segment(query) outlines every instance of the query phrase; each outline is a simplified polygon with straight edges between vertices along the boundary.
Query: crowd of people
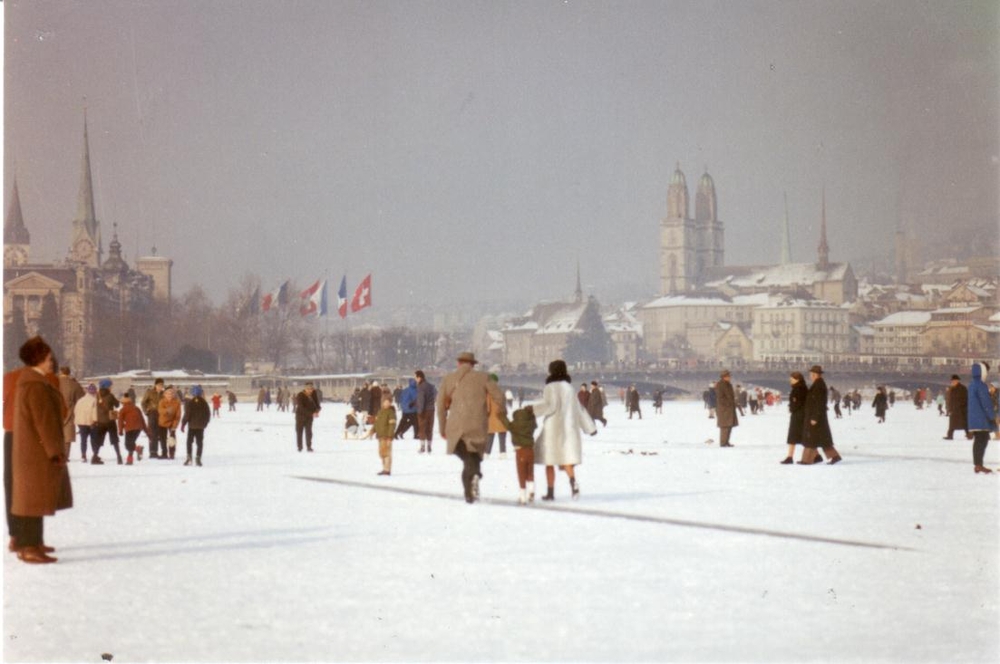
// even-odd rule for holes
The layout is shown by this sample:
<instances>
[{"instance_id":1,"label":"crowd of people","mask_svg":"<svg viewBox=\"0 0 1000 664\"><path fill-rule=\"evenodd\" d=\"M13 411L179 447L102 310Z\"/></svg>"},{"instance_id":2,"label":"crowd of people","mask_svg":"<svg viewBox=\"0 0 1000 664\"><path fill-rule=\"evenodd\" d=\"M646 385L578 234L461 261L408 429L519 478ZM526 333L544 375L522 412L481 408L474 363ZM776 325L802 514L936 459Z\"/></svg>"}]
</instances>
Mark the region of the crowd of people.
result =
<instances>
[{"instance_id":1,"label":"crowd of people","mask_svg":"<svg viewBox=\"0 0 1000 664\"><path fill-rule=\"evenodd\" d=\"M109 378L83 387L71 375L68 367L59 368L51 348L41 337L33 337L19 351L24 366L4 374L5 490L10 549L24 562L35 564L55 563L54 548L44 542L43 518L73 506L72 491L67 465L78 435L81 461L102 465L100 451L107 440L121 465L131 465L145 453L138 437L144 433L149 443L149 459L175 459L178 431L187 432L185 465L202 466L206 427L220 414L223 396L217 391L207 399L201 385L193 385L187 394L158 377L137 404L132 388L115 396ZM607 398L599 381L583 382L576 391L564 360L551 361L541 397L525 404L522 390L515 410L513 392L500 388L498 375L475 370L478 362L471 351L458 354L456 369L442 378L439 389L428 381L423 371L417 370L405 387L365 383L352 395L344 429L345 438L378 438L379 476L392 476L392 445L412 428L422 454L431 454L434 423L450 454L462 460L461 481L466 502L479 501L483 462L498 439L500 458L506 458L507 433L515 452L520 503L532 503L535 497L534 466L545 467L546 490L541 500L554 500L557 468L567 476L572 499L581 495L575 468L582 463L582 435L597 435L596 421L607 427ZM796 446L803 447L799 465L835 464L843 460L834 445L828 415L829 406L859 409L858 390L842 395L826 385L821 365L811 366L808 383L801 372L791 372L787 402L790 416L783 464L793 464ZM967 388L957 374L937 400L941 414L948 416L947 441L959 430L972 440L975 473L992 473L982 462L992 432L997 431L998 390L987 383L989 364L973 363ZM725 370L702 398L719 430L719 447L733 447L732 436L740 417L783 402L779 393L733 385L731 371ZM322 394L308 381L298 393L283 386L278 389L278 410L294 409L297 450L313 452L312 424L322 411ZM880 424L894 403L895 393L878 385L872 404ZM619 393L629 418L642 417L639 390L633 384ZM261 387L257 409L269 407L269 390ZM662 408L663 390L653 391L654 413ZM226 392L230 410L235 410L236 394ZM930 403L929 389L920 398ZM125 458L119 447L124 436Z\"/></svg>"}]
</instances>

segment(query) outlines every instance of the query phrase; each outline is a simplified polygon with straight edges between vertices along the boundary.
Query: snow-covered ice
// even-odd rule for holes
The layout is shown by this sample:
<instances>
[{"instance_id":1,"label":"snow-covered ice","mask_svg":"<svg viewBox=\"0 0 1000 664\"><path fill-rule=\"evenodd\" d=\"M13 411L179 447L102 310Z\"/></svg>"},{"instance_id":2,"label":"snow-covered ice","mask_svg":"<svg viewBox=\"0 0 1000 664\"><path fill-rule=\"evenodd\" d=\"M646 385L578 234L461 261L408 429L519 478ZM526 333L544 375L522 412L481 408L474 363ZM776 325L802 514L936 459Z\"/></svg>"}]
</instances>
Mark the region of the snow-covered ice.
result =
<instances>
[{"instance_id":1,"label":"snow-covered ice","mask_svg":"<svg viewBox=\"0 0 1000 664\"><path fill-rule=\"evenodd\" d=\"M643 420L627 420L620 402L611 403L608 427L584 442L580 501L570 501L566 476L558 474L556 503L519 507L513 457L484 461L483 502L468 506L462 499L459 462L438 438L432 455L419 455L410 435L395 444L392 477L381 477L376 441L343 439L344 405L326 404L316 426L316 453L296 452L291 413L255 412L251 403L212 422L206 433L205 467L184 467L182 447L175 462L144 460L134 466L81 464L75 446L71 471L77 507L46 520L46 542L57 547L58 564L30 567L6 553L4 567L4 661L99 661L105 652L117 662L414 661L857 661L1000 661L999 475L974 475L970 442L941 440L948 423L935 412L899 402L878 425L870 408L831 423L844 462L835 466L782 466L787 419L783 405L741 420L730 450L704 443L719 436L699 402L668 402L659 416L646 401ZM986 464L997 470L1000 441L991 441ZM540 492L544 492L544 472L535 469Z\"/></svg>"}]
</instances>

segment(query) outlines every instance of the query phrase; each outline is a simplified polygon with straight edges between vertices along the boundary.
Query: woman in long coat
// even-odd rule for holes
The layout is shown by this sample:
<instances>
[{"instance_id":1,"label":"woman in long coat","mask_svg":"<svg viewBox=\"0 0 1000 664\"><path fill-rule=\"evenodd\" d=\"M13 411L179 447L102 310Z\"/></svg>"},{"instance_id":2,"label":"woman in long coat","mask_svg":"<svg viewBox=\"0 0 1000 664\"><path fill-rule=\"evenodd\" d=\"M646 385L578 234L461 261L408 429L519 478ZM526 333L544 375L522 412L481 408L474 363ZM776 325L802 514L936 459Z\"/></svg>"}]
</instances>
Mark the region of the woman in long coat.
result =
<instances>
[{"instance_id":1,"label":"woman in long coat","mask_svg":"<svg viewBox=\"0 0 1000 664\"><path fill-rule=\"evenodd\" d=\"M803 428L805 419L805 403L808 391L803 375L799 372L791 372L790 377L791 390L788 401L790 416L790 420L787 438L788 451L787 456L781 463L786 464L792 464L794 459L795 446L802 443Z\"/></svg>"},{"instance_id":2,"label":"woman in long coat","mask_svg":"<svg viewBox=\"0 0 1000 664\"><path fill-rule=\"evenodd\" d=\"M549 372L541 400L532 404L536 418L544 421L535 444L535 464L546 466L547 493L542 500L554 500L555 466L561 466L569 477L573 499L579 498L579 487L576 481L574 467L582 462L582 448L581 431L592 435L596 434L596 427L591 417L581 406L575 395L565 362L561 360L555 360L549 364Z\"/></svg>"},{"instance_id":3,"label":"woman in long coat","mask_svg":"<svg viewBox=\"0 0 1000 664\"><path fill-rule=\"evenodd\" d=\"M53 550L43 544L43 517L54 515L56 511L72 507L72 493L66 461L63 434L64 407L61 394L45 377L54 370L54 358L50 347L39 337L33 337L20 348L20 356L27 368L22 372L18 381L14 408L12 461L13 469L13 484L11 512L18 519L17 540L18 558L27 563L54 563L57 559L47 554Z\"/></svg>"},{"instance_id":4,"label":"woman in long coat","mask_svg":"<svg viewBox=\"0 0 1000 664\"><path fill-rule=\"evenodd\" d=\"M830 465L840 462L841 457L833 445L832 435L829 424L827 414L828 389L822 377L823 370L818 364L810 368L810 376L812 383L808 390L804 410L804 422L802 442L806 449L799 463L807 465L814 463L817 457L817 449L821 447L829 459Z\"/></svg>"}]
</instances>

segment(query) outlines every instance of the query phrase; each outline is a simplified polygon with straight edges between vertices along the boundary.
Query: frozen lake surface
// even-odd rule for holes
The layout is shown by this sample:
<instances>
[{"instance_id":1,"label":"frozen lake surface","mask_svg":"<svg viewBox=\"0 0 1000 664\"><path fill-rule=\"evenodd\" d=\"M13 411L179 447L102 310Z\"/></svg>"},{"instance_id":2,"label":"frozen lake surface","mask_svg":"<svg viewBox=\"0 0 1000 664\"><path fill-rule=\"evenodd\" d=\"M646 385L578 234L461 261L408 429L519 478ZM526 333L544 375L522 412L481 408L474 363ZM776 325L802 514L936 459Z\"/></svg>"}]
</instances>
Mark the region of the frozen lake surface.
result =
<instances>
[{"instance_id":1,"label":"frozen lake surface","mask_svg":"<svg viewBox=\"0 0 1000 664\"><path fill-rule=\"evenodd\" d=\"M870 407L830 423L844 462L835 466L781 466L788 418L784 405L742 419L729 450L704 442L719 435L699 402L668 402L659 416L644 402L645 419L629 421L620 403L611 402L607 427L584 443L580 501L570 501L566 476L558 474L555 503L518 506L514 458L484 460L481 503L468 506L462 498L459 461L436 439L433 455L419 455L410 435L395 444L392 477L381 477L376 441L343 439L344 405L326 404L316 424L315 454L296 452L292 413L256 412L250 403L213 421L206 432L205 467L184 467L182 446L175 461L145 460L133 466L82 464L76 445L70 466L77 507L46 520L46 542L58 548L56 565L28 566L9 553L4 558L4 661L98 662L106 652L117 662L426 661L675 661L754 662L849 661L1000 661L999 475L974 475L969 440L945 441L946 417L899 402L878 425ZM1000 441L990 441L986 465L1000 466ZM544 492L544 469L535 468L540 493Z\"/></svg>"}]
</instances>

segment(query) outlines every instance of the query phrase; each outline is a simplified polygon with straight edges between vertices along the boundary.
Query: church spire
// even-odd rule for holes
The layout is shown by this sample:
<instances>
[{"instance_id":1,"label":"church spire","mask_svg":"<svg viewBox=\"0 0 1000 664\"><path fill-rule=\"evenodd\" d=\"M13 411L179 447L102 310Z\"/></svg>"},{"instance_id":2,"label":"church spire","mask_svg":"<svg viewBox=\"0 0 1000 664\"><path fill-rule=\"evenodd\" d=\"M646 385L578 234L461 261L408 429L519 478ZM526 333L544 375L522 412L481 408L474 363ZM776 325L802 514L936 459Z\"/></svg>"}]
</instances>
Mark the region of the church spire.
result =
<instances>
[{"instance_id":1,"label":"church spire","mask_svg":"<svg viewBox=\"0 0 1000 664\"><path fill-rule=\"evenodd\" d=\"M13 244L30 245L30 235L24 224L17 183L16 178L14 180L11 201L7 214L4 227L4 244Z\"/></svg>"},{"instance_id":2,"label":"church spire","mask_svg":"<svg viewBox=\"0 0 1000 664\"><path fill-rule=\"evenodd\" d=\"M583 300L582 281L581 283L580 263L578 258L577 263L576 287L575 294L575 301L580 304Z\"/></svg>"},{"instance_id":3,"label":"church spire","mask_svg":"<svg viewBox=\"0 0 1000 664\"><path fill-rule=\"evenodd\" d=\"M781 256L781 264L786 265L791 263L790 231L787 202L787 192L784 192L784 217L782 237Z\"/></svg>"},{"instance_id":4,"label":"church spire","mask_svg":"<svg viewBox=\"0 0 1000 664\"><path fill-rule=\"evenodd\" d=\"M829 248L827 242L826 217L825 200L825 185L822 191L822 210L821 219L820 240L818 248L818 267L823 270L829 269Z\"/></svg>"},{"instance_id":5,"label":"church spire","mask_svg":"<svg viewBox=\"0 0 1000 664\"><path fill-rule=\"evenodd\" d=\"M81 163L81 174L76 215L73 221L73 236L70 249L70 262L82 263L91 267L101 266L103 252L100 231L100 226L95 214L94 197L89 148L89 140L86 108L84 108L84 145Z\"/></svg>"}]
</instances>

